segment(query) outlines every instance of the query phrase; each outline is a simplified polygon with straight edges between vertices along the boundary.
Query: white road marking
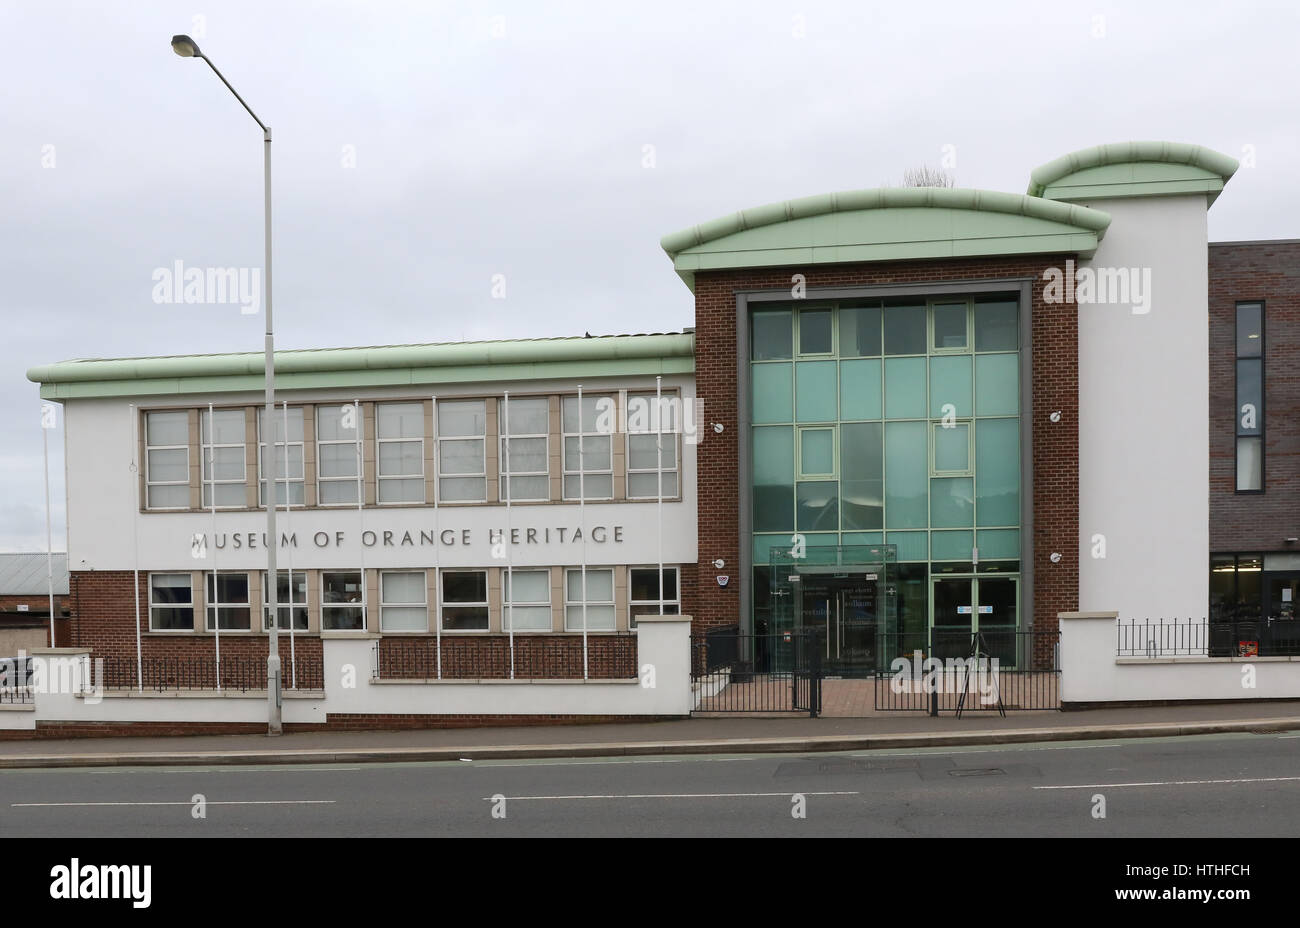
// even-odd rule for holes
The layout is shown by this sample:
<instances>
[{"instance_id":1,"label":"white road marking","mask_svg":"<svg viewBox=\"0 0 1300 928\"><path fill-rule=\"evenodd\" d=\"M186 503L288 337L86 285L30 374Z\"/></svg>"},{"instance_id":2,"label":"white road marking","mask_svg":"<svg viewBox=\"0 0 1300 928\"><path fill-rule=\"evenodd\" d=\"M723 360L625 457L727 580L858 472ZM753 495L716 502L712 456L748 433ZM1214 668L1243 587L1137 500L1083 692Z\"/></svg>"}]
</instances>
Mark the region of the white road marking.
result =
<instances>
[{"instance_id":1,"label":"white road marking","mask_svg":"<svg viewBox=\"0 0 1300 928\"><path fill-rule=\"evenodd\" d=\"M567 800L657 799L735 798L754 798L777 797L787 798L797 793L806 796L837 796L860 795L858 791L835 791L815 792L793 790L778 792L722 793L700 794L628 794L582 795L528 796L484 797L484 801L496 801L499 797L509 801L540 800L562 801Z\"/></svg>"},{"instance_id":2,"label":"white road marking","mask_svg":"<svg viewBox=\"0 0 1300 928\"><path fill-rule=\"evenodd\" d=\"M196 803L189 801L108 801L106 802L62 802L40 803L11 803L11 808L26 807L103 807L126 806L191 806ZM266 805L289 804L335 804L337 800L240 800L238 801L207 801L205 805Z\"/></svg>"},{"instance_id":3,"label":"white road marking","mask_svg":"<svg viewBox=\"0 0 1300 928\"><path fill-rule=\"evenodd\" d=\"M1218 779L1171 781L1133 782L1125 783L1035 786L1031 789L1040 790L1088 789L1166 786L1231 784L1300 781L1300 776L1284 777Z\"/></svg>"}]
</instances>

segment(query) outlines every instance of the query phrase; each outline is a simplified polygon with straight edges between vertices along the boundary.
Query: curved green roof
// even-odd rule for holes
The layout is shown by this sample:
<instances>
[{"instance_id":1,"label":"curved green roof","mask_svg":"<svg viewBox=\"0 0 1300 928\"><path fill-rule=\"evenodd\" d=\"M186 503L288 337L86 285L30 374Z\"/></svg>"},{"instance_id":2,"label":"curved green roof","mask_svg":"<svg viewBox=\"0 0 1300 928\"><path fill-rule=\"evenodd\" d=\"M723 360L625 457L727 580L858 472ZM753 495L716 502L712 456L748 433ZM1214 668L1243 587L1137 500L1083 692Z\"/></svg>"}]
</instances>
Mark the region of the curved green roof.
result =
<instances>
[{"instance_id":1,"label":"curved green roof","mask_svg":"<svg viewBox=\"0 0 1300 928\"><path fill-rule=\"evenodd\" d=\"M1199 145L1156 141L1135 141L1096 146L1067 154L1035 169L1027 193L1031 196L1062 200L1205 193L1211 204L1240 165L1235 159Z\"/></svg>"},{"instance_id":2,"label":"curved green roof","mask_svg":"<svg viewBox=\"0 0 1300 928\"><path fill-rule=\"evenodd\" d=\"M1077 253L1090 256L1111 220L1103 211L1024 195L963 188L914 187L873 189L826 194L754 207L664 236L660 241L682 278L692 285L695 271L706 270L888 260L930 259L1044 253Z\"/></svg>"},{"instance_id":3,"label":"curved green roof","mask_svg":"<svg viewBox=\"0 0 1300 928\"><path fill-rule=\"evenodd\" d=\"M694 334L682 333L560 338L279 351L274 354L277 389L292 389L483 382L693 372ZM26 378L42 385L41 396L48 399L84 397L224 392L261 389L264 382L264 353L263 352L143 358L72 360L29 369Z\"/></svg>"}]
</instances>

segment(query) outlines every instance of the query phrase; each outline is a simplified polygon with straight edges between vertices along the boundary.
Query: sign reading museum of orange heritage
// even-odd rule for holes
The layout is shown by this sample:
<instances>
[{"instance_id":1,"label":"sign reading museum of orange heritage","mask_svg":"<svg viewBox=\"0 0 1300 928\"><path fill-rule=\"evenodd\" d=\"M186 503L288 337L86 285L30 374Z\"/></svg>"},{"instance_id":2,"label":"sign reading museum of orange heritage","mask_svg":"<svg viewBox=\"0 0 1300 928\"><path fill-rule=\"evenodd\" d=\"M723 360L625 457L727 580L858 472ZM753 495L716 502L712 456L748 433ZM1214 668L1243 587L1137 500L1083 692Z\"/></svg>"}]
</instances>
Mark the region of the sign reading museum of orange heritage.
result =
<instances>
[{"instance_id":1,"label":"sign reading museum of orange heritage","mask_svg":"<svg viewBox=\"0 0 1300 928\"><path fill-rule=\"evenodd\" d=\"M513 546L543 544L581 544L585 541L595 544L624 543L623 525L594 525L584 530L579 526L561 526L500 529L489 529L484 537L488 546L508 543ZM424 547L434 546L470 548L476 543L475 530L465 528L415 531L367 530L360 533L361 546L367 548ZM197 545L210 545L215 549L251 550L267 548L266 534L255 532L231 533L221 532L216 534L195 533L193 541ZM356 537L356 533L319 531L300 540L297 532L282 532L280 539L280 548L341 548L349 546Z\"/></svg>"}]
</instances>

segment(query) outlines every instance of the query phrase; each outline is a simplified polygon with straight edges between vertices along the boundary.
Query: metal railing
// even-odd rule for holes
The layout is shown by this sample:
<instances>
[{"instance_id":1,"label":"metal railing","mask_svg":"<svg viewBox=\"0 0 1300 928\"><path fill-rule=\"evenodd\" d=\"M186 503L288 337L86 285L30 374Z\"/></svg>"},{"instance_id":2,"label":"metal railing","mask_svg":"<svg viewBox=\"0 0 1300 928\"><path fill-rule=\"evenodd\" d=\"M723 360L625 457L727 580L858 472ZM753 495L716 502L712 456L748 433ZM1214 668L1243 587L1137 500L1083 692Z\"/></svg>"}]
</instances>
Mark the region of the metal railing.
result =
<instances>
[{"instance_id":1,"label":"metal railing","mask_svg":"<svg viewBox=\"0 0 1300 928\"><path fill-rule=\"evenodd\" d=\"M1224 657L1300 656L1300 620L1272 619L1261 622L1258 618L1222 620L1217 615L1208 619L1121 619L1117 624L1116 656L1149 658L1187 656Z\"/></svg>"},{"instance_id":2,"label":"metal railing","mask_svg":"<svg viewBox=\"0 0 1300 928\"><path fill-rule=\"evenodd\" d=\"M380 680L497 679L584 679L584 640L578 636L515 635L512 650L509 636L445 636L440 639L414 638L381 638L372 649L372 678ZM587 635L585 669L587 679L634 679L638 677L637 637L629 633Z\"/></svg>"},{"instance_id":3,"label":"metal railing","mask_svg":"<svg viewBox=\"0 0 1300 928\"><path fill-rule=\"evenodd\" d=\"M110 656L93 660L93 673L100 678L89 683L109 689L145 689L162 692L172 690L217 690L217 663L214 656L172 656L143 658L138 666L142 674L137 674L137 660L133 657ZM267 690L267 659L263 657L225 656L220 661L221 689L241 692ZM284 660L282 687L286 690L296 689L317 691L324 689L324 671L322 657L296 655L293 668L288 660Z\"/></svg>"},{"instance_id":4,"label":"metal railing","mask_svg":"<svg viewBox=\"0 0 1300 928\"><path fill-rule=\"evenodd\" d=\"M735 626L728 626L693 635L691 641L692 712L701 714L722 713L766 714L771 713L806 713L815 718L822 710L822 654L826 640L819 629L802 628L773 633L748 633Z\"/></svg>"},{"instance_id":5,"label":"metal railing","mask_svg":"<svg viewBox=\"0 0 1300 928\"><path fill-rule=\"evenodd\" d=\"M880 635L880 652L889 669L882 668L875 678L874 709L881 711L926 711L933 715L949 712L1059 709L1059 631L1050 629L983 628L976 636L969 628L937 626L925 632Z\"/></svg>"}]
</instances>

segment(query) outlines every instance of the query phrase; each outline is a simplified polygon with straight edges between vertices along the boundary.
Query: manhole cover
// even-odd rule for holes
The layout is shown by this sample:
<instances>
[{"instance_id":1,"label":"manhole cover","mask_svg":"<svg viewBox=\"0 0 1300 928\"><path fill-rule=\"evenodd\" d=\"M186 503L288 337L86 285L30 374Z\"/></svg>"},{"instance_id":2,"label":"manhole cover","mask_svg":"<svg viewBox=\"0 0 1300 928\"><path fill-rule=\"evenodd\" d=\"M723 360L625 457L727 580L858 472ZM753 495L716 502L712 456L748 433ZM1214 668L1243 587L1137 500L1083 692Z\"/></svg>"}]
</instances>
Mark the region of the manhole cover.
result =
<instances>
[{"instance_id":1,"label":"manhole cover","mask_svg":"<svg viewBox=\"0 0 1300 928\"><path fill-rule=\"evenodd\" d=\"M973 768L969 769L956 769L947 771L950 776L969 777L1004 775L1005 771L999 768Z\"/></svg>"}]
</instances>

